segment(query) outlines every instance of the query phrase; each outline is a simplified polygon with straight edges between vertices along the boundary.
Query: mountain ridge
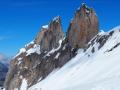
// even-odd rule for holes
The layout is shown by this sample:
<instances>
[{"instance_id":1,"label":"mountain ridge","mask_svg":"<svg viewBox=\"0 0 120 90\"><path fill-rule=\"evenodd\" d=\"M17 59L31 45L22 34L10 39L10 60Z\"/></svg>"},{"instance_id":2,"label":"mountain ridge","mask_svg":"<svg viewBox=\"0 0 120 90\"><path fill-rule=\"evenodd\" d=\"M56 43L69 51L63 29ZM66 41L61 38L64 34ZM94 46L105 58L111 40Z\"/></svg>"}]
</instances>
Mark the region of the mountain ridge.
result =
<instances>
[{"instance_id":1,"label":"mountain ridge","mask_svg":"<svg viewBox=\"0 0 120 90\"><path fill-rule=\"evenodd\" d=\"M73 19L70 23L68 27L68 31L66 37L63 31L60 17L59 16L52 19L50 23L47 25L41 27L41 30L33 41L28 44L23 48L21 48L19 53L12 59L10 66L9 71L6 78L5 85L5 90L35 90L36 88L44 90L73 90L74 88L77 90L81 89L88 90L88 88L84 87L84 84L82 87L82 81L90 87L90 90L94 90L95 87L93 88L86 83L90 79L94 84L94 75L96 78L96 80L100 79L104 77L100 73L100 77L98 77L98 79L96 74L99 74L96 70L94 74L92 71L93 67L95 68L95 66L99 68L99 70L104 72L104 68L108 68L111 65L115 65L111 63L110 64L110 65L106 63L106 58L110 59L110 61L114 63L118 62L117 56L111 53L112 51L116 50L115 54L116 53L119 57L118 52L120 43L119 42L119 37L120 27L116 28L111 31L107 32L99 32L99 21L97 16L96 15L95 11L84 4L82 4L81 8L78 9L75 14ZM98 62L100 62L100 66L103 62L104 63L105 67L103 68L99 66ZM75 72L74 68L79 69L78 72ZM116 57L115 58L115 62L113 60L112 56ZM72 86L68 85L69 80ZM72 83L72 81L76 82L77 80L79 81L76 83ZM108 56L106 56L110 54L111 59ZM67 86L63 85L65 82ZM76 84L80 85L81 87L77 86ZM90 69L86 66L89 65ZM86 71L80 69L86 69ZM85 78L85 75L89 77ZM107 79L107 76L104 78ZM91 79L92 78L93 78L93 82ZM76 74L74 77L74 73ZM90 76L88 75L90 72ZM68 80L66 79L64 78L68 78ZM78 80L80 78L82 80ZM55 80L56 82L52 81ZM118 48L118 50L115 49ZM53 78L56 77L56 79ZM99 60L102 59L101 61ZM70 68L65 68L68 67ZM68 74L67 72L68 69ZM78 75L79 77L76 76Z\"/></svg>"},{"instance_id":2,"label":"mountain ridge","mask_svg":"<svg viewBox=\"0 0 120 90\"><path fill-rule=\"evenodd\" d=\"M86 50L82 49L78 49L77 54L74 58L73 58L61 68L57 70L52 72L48 77L29 88L27 89L29 90L33 90L35 89L40 90L38 89L47 90L81 90L79 89L86 90L111 90L116 89L114 90L119 90L120 88L119 83L120 85L120 75L119 71L120 67L119 65L120 63L119 59L120 55L119 56L120 48L120 26L117 27L107 32L101 32L96 35L89 43L88 47ZM93 49L94 47L94 51ZM21 87L23 87L22 85ZM112 51L109 51L110 50ZM58 81L60 82L57 82Z\"/></svg>"}]
</instances>

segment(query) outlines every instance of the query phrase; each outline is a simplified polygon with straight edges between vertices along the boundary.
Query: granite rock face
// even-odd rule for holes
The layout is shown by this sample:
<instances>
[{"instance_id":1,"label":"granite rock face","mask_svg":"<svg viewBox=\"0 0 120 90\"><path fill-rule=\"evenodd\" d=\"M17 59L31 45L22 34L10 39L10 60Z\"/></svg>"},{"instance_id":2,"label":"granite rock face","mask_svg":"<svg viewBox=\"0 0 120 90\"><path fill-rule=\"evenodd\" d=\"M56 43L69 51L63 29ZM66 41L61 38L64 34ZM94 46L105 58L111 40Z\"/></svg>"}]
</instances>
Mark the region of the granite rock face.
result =
<instances>
[{"instance_id":1,"label":"granite rock face","mask_svg":"<svg viewBox=\"0 0 120 90\"><path fill-rule=\"evenodd\" d=\"M84 4L82 4L82 7L78 9L75 13L74 17L69 26L67 36L69 42L74 49L76 47L85 48L87 43L98 33L99 29L99 24L98 19L94 10L93 9L88 7Z\"/></svg>"},{"instance_id":2,"label":"granite rock face","mask_svg":"<svg viewBox=\"0 0 120 90\"><path fill-rule=\"evenodd\" d=\"M42 30L41 31L38 35L35 40L35 43L40 45L41 49L41 53L43 51L48 51L52 49L53 48L57 48L59 44L59 42L58 41L64 37L64 35L61 24L61 20L59 16L57 17L56 17L51 21L49 25L42 26Z\"/></svg>"}]
</instances>

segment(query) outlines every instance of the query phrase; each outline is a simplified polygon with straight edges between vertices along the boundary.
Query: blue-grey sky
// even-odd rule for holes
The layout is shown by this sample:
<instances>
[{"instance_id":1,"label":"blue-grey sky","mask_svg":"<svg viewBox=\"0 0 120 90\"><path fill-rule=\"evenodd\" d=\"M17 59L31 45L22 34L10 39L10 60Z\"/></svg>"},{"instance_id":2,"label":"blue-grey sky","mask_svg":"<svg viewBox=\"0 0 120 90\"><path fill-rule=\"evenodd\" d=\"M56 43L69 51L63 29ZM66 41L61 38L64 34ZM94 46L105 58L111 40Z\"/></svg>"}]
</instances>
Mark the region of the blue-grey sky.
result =
<instances>
[{"instance_id":1,"label":"blue-grey sky","mask_svg":"<svg viewBox=\"0 0 120 90\"><path fill-rule=\"evenodd\" d=\"M41 26L44 25L48 24L51 19L56 16L60 15L62 19L62 23L64 31L66 32L67 29L70 21L73 16L76 9L80 6L82 2L84 2L89 6L94 8L96 12L100 22L100 29L107 31L112 28L118 25L120 25L120 19L119 21L120 13L120 4L119 6L120 1L118 0L0 0L0 53L2 53L8 56L13 56L18 52L19 48L24 47L24 45L33 40L36 35L39 31Z\"/></svg>"}]
</instances>

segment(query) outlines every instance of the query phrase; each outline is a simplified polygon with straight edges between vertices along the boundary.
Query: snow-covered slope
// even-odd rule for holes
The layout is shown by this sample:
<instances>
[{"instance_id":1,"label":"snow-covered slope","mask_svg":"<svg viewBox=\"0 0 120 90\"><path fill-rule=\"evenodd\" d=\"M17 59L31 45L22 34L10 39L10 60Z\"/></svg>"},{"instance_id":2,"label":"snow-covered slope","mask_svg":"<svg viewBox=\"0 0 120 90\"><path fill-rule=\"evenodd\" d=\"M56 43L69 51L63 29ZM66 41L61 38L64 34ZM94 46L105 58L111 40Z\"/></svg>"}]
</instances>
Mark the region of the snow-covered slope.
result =
<instances>
[{"instance_id":1,"label":"snow-covered slope","mask_svg":"<svg viewBox=\"0 0 120 90\"><path fill-rule=\"evenodd\" d=\"M86 50L79 49L76 56L70 60L67 64L62 67L62 68L54 70L47 78L39 82L33 86L28 89L31 90L120 90L120 45L120 26L116 28L115 28L109 32L103 33L103 32L98 34L89 44L89 48ZM22 87L27 87L23 84L27 85L24 79L23 78L23 83L21 87L23 89Z\"/></svg>"}]
</instances>

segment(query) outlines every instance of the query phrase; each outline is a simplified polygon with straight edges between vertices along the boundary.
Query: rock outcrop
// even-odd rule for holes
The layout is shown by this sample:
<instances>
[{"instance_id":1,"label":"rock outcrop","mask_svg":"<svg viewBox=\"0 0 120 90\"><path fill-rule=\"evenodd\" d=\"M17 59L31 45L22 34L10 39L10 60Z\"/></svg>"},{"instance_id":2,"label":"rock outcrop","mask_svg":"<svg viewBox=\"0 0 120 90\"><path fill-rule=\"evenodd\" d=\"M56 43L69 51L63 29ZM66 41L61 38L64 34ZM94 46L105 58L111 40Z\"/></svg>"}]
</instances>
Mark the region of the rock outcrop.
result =
<instances>
[{"instance_id":1,"label":"rock outcrop","mask_svg":"<svg viewBox=\"0 0 120 90\"><path fill-rule=\"evenodd\" d=\"M61 23L60 17L56 17L51 21L52 22L48 25L43 26L40 32L37 36L34 41L25 46L24 48L20 49L20 52L15 56L11 62L8 74L7 75L5 85L6 90L12 90L16 88L20 89L20 86L23 78L24 80L24 77L27 81L28 85L28 87L38 82L38 78L39 80L41 77L41 81L43 79L51 72L56 68L60 67L66 63L70 58L70 53L68 53L65 45L64 32L63 34ZM62 50L63 46L66 49Z\"/></svg>"},{"instance_id":2,"label":"rock outcrop","mask_svg":"<svg viewBox=\"0 0 120 90\"><path fill-rule=\"evenodd\" d=\"M52 49L53 48L57 48L59 44L59 42L58 41L64 37L64 35L61 24L61 20L59 16L57 17L55 17L51 22L49 25L42 26L42 30L41 31L38 35L35 40L35 43L40 45L41 49L41 53L43 51L48 51Z\"/></svg>"},{"instance_id":3,"label":"rock outcrop","mask_svg":"<svg viewBox=\"0 0 120 90\"><path fill-rule=\"evenodd\" d=\"M60 68L70 60L76 55L77 48L75 47L78 43L78 46L83 48L91 38L95 36L98 32L98 20L95 14L94 10L90 9L86 9L88 8L84 5L82 5L81 9L76 12L75 17L71 23L67 34L67 38L64 37L64 34L62 30L61 21L60 17L57 17L52 20L49 25L47 25L43 26L40 32L35 39L35 40L30 43L20 50L20 51L11 61L9 71L6 78L5 85L6 90L12 90L16 89L20 90L20 87L23 79L25 79L27 82L28 87L29 87L42 80L48 76L52 71L58 68ZM71 43L72 47L70 45Z\"/></svg>"},{"instance_id":4,"label":"rock outcrop","mask_svg":"<svg viewBox=\"0 0 120 90\"><path fill-rule=\"evenodd\" d=\"M98 33L99 29L99 24L98 19L94 10L93 9L88 7L84 4L82 4L82 7L78 9L75 13L75 15L69 26L67 36L69 42L73 48L79 47L81 48L85 48L88 42Z\"/></svg>"}]
</instances>

